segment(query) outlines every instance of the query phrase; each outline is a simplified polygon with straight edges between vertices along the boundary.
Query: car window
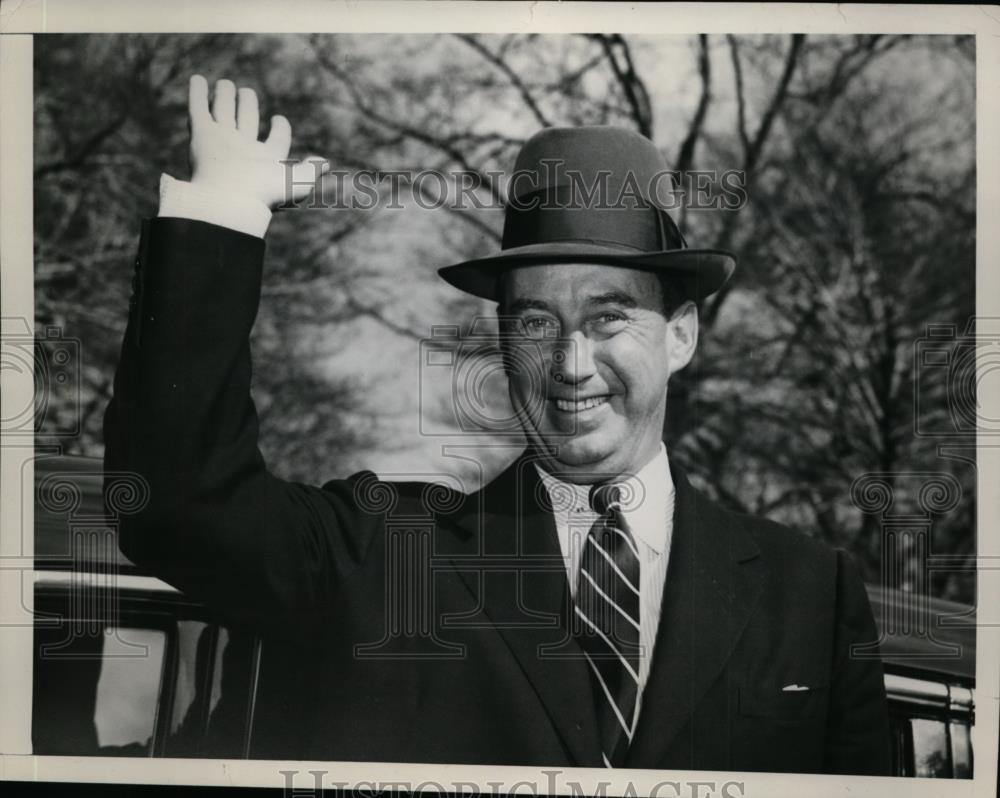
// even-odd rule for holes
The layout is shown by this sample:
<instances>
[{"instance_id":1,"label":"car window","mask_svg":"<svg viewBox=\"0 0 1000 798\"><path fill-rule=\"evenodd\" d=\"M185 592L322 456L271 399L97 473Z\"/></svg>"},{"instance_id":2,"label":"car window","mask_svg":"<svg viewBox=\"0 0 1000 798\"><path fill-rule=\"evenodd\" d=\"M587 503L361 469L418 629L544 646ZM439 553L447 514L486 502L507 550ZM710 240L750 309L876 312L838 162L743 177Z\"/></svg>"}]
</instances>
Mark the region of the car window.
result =
<instances>
[{"instance_id":1,"label":"car window","mask_svg":"<svg viewBox=\"0 0 1000 798\"><path fill-rule=\"evenodd\" d=\"M954 771L952 775L956 778L973 778L972 750L970 726L965 723L952 721L950 729L951 737L951 746Z\"/></svg>"},{"instance_id":2,"label":"car window","mask_svg":"<svg viewBox=\"0 0 1000 798\"><path fill-rule=\"evenodd\" d=\"M208 650L212 643L208 624L200 621L178 622L176 670L174 685L174 697L170 724L168 749L177 756L188 755L195 751L203 722L201 711L203 703L197 700L204 694L205 680L209 674Z\"/></svg>"},{"instance_id":3,"label":"car window","mask_svg":"<svg viewBox=\"0 0 1000 798\"><path fill-rule=\"evenodd\" d=\"M176 666L174 680L174 694L169 733L162 751L156 754L169 757L243 757L250 695L250 672L252 636L200 621L184 620L177 623Z\"/></svg>"},{"instance_id":4,"label":"car window","mask_svg":"<svg viewBox=\"0 0 1000 798\"><path fill-rule=\"evenodd\" d=\"M951 776L949 758L949 744L947 726L943 721L920 718L913 718L911 722L914 763L914 775L918 777L932 777L947 778Z\"/></svg>"},{"instance_id":5,"label":"car window","mask_svg":"<svg viewBox=\"0 0 1000 798\"><path fill-rule=\"evenodd\" d=\"M210 715L216 711L220 699L222 695L222 686L223 672L225 660L224 655L230 641L229 631L222 627L219 631L219 636L215 654L215 660L212 675L212 683L209 698L209 711Z\"/></svg>"},{"instance_id":6,"label":"car window","mask_svg":"<svg viewBox=\"0 0 1000 798\"><path fill-rule=\"evenodd\" d=\"M166 642L166 634L160 630L119 627L111 627L105 632L101 670L97 685L97 694L94 716L98 747L104 751L109 749L139 747L146 753L152 738L160 692Z\"/></svg>"},{"instance_id":7,"label":"car window","mask_svg":"<svg viewBox=\"0 0 1000 798\"><path fill-rule=\"evenodd\" d=\"M120 626L105 627L94 634L69 635L67 625L36 629L36 650L33 692L33 750L35 754L146 756L150 753L162 685L167 636L163 630Z\"/></svg>"},{"instance_id":8,"label":"car window","mask_svg":"<svg viewBox=\"0 0 1000 798\"><path fill-rule=\"evenodd\" d=\"M237 758L246 756L247 736L249 729L249 713L252 703L253 679L256 639L253 634L245 630L219 628L215 652L211 689L209 695L209 712L206 732L199 752L200 756Z\"/></svg>"}]
</instances>

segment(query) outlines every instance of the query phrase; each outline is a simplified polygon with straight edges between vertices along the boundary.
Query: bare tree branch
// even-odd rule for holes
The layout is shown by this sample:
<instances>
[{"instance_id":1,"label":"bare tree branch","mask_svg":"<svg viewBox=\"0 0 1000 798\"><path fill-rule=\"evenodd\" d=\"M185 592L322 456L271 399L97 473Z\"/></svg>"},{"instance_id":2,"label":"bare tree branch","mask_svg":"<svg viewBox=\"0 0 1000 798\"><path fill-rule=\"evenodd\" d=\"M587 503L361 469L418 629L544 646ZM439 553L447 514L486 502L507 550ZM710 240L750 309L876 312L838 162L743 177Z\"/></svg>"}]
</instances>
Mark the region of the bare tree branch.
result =
<instances>
[{"instance_id":1,"label":"bare tree branch","mask_svg":"<svg viewBox=\"0 0 1000 798\"><path fill-rule=\"evenodd\" d=\"M127 113L120 113L93 133L81 144L77 148L73 154L61 159L36 167L34 171L34 177L38 179L54 173L69 170L78 169L84 165L89 157L100 148L102 144L117 132L128 119Z\"/></svg>"},{"instance_id":2,"label":"bare tree branch","mask_svg":"<svg viewBox=\"0 0 1000 798\"><path fill-rule=\"evenodd\" d=\"M750 172L754 171L763 148L775 119L785 100L789 85L798 63L799 57L805 38L805 34L794 34L791 38L790 48L785 60L785 64L775 92L762 118L761 122L753 139L744 164L745 171Z\"/></svg>"},{"instance_id":3,"label":"bare tree branch","mask_svg":"<svg viewBox=\"0 0 1000 798\"><path fill-rule=\"evenodd\" d=\"M600 44L615 76L631 111L632 117L640 133L652 139L652 117L651 106L647 89L635 69L629 45L621 35L592 34L591 38ZM617 54L621 53L621 63Z\"/></svg>"},{"instance_id":4,"label":"bare tree branch","mask_svg":"<svg viewBox=\"0 0 1000 798\"><path fill-rule=\"evenodd\" d=\"M701 80L701 92L698 104L687 133L681 145L676 162L676 170L681 173L690 171L693 166L695 149L700 136L709 105L711 101L711 63L708 36L704 34L699 34L699 72Z\"/></svg>"},{"instance_id":5,"label":"bare tree branch","mask_svg":"<svg viewBox=\"0 0 1000 798\"><path fill-rule=\"evenodd\" d=\"M744 156L742 167L744 175L744 190L749 191L764 147L778 113L785 101L790 83L798 62L805 39L805 34L793 34L778 85ZM731 280L707 302L703 314L703 318L709 327L713 324L722 306L734 286ZM720 249L728 249L735 231L737 215L729 213L716 245Z\"/></svg>"},{"instance_id":6,"label":"bare tree branch","mask_svg":"<svg viewBox=\"0 0 1000 798\"><path fill-rule=\"evenodd\" d=\"M382 309L365 305L352 296L346 296L346 305L353 311L356 316L364 316L372 318L398 335L416 340L423 340L426 335L397 322L385 315Z\"/></svg>"},{"instance_id":7,"label":"bare tree branch","mask_svg":"<svg viewBox=\"0 0 1000 798\"><path fill-rule=\"evenodd\" d=\"M366 98L356 84L341 66L333 61L310 37L309 44L320 66L329 74L335 78L347 89L357 110L380 125L445 153L466 171L477 176L490 193L496 203L503 203L500 187L492 175L473 166L467 154L454 145L454 137L439 137L412 125L392 119L378 111Z\"/></svg>"},{"instance_id":8,"label":"bare tree branch","mask_svg":"<svg viewBox=\"0 0 1000 798\"><path fill-rule=\"evenodd\" d=\"M738 134L745 154L749 152L750 144L746 121L746 105L742 66L739 50L738 40L731 34L727 34L727 40L729 47L733 69L737 104L737 122Z\"/></svg>"},{"instance_id":9,"label":"bare tree branch","mask_svg":"<svg viewBox=\"0 0 1000 798\"><path fill-rule=\"evenodd\" d=\"M512 85L516 89L535 118L542 127L551 127L552 124L541 110L531 93L529 89L519 76L501 56L492 52L475 35L467 34L456 34L457 38L478 52L482 57L495 66L508 78Z\"/></svg>"}]
</instances>

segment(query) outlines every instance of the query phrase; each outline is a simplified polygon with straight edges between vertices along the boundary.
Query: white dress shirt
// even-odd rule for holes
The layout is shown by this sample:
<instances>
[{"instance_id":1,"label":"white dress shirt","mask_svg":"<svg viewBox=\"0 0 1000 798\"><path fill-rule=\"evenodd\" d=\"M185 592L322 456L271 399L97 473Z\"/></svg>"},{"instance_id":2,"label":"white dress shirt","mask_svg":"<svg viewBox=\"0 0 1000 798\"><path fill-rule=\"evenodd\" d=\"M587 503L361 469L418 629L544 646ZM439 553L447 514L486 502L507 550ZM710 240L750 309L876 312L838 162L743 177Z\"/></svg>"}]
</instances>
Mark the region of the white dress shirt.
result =
<instances>
[{"instance_id":1,"label":"white dress shirt","mask_svg":"<svg viewBox=\"0 0 1000 798\"><path fill-rule=\"evenodd\" d=\"M233 195L228 192L204 188L185 181L179 181L166 174L162 174L160 179L158 216L180 218L207 222L258 237L264 238L272 214L270 208L260 200Z\"/></svg>"},{"instance_id":2,"label":"white dress shirt","mask_svg":"<svg viewBox=\"0 0 1000 798\"><path fill-rule=\"evenodd\" d=\"M675 490L669 470L666 447L662 444L656 456L636 474L623 481L622 514L637 544L640 562L639 604L640 608L640 655L636 719L641 709L642 697L649 673L660 615L662 598L671 542ZM560 546L565 559L571 593L575 599L584 542L598 516L590 507L589 496L591 486L564 482L535 465L548 492L553 509Z\"/></svg>"}]
</instances>

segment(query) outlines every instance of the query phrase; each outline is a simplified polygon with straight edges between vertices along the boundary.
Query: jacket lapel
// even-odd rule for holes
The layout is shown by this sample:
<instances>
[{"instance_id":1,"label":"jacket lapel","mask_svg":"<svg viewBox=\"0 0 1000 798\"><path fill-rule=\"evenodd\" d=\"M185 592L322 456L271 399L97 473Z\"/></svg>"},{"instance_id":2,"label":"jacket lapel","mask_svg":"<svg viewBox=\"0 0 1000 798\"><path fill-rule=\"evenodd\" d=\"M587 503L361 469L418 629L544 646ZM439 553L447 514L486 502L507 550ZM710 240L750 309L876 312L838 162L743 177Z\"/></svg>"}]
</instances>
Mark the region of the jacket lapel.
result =
<instances>
[{"instance_id":1,"label":"jacket lapel","mask_svg":"<svg viewBox=\"0 0 1000 798\"><path fill-rule=\"evenodd\" d=\"M676 494L672 539L660 616L649 679L645 688L636 734L626 760L627 767L657 767L672 740L692 718L697 705L724 668L759 599L763 585L758 548L751 538L732 526L736 522L691 488L683 472L671 465Z\"/></svg>"},{"instance_id":2,"label":"jacket lapel","mask_svg":"<svg viewBox=\"0 0 1000 798\"><path fill-rule=\"evenodd\" d=\"M451 555L452 563L512 652L577 766L600 766L601 758L596 718L589 673L581 651L567 633L570 595L566 570L547 493L533 463L535 457L528 451L481 491L470 495L452 520L464 533L458 550Z\"/></svg>"}]
</instances>

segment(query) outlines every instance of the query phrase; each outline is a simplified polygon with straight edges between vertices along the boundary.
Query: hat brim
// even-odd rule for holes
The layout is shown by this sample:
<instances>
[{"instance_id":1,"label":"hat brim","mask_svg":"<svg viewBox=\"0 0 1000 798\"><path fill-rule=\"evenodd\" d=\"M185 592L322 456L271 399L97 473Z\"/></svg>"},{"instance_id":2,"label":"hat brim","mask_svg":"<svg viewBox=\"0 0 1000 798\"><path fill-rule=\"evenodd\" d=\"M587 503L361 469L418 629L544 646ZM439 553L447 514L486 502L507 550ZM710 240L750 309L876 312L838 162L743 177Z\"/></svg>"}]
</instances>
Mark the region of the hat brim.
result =
<instances>
[{"instance_id":1,"label":"hat brim","mask_svg":"<svg viewBox=\"0 0 1000 798\"><path fill-rule=\"evenodd\" d=\"M700 300L719 290L730 278L735 269L735 257L727 251L710 249L679 249L654 252L640 252L632 248L583 242L535 243L506 250L495 256L471 260L438 269L438 273L446 282L463 291L493 301L498 301L499 276L509 269L517 267L572 262L595 263L667 274L677 277L683 285L686 295L693 300Z\"/></svg>"}]
</instances>

